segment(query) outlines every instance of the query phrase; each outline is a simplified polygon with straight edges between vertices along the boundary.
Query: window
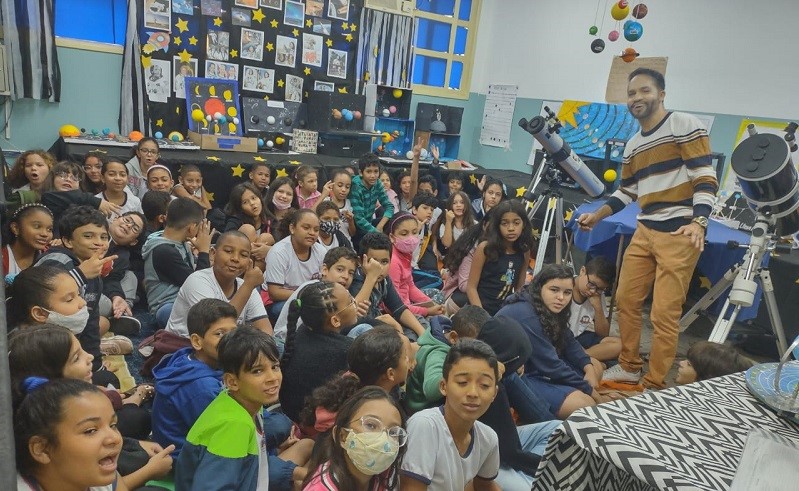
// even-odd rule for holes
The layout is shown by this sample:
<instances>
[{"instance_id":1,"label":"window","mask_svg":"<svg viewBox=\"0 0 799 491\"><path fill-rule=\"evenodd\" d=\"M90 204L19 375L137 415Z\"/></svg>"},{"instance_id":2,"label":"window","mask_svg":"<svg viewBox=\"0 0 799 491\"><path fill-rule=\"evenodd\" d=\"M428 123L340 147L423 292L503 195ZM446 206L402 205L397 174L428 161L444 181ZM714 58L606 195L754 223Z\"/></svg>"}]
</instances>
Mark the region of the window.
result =
<instances>
[{"instance_id":1,"label":"window","mask_svg":"<svg viewBox=\"0 0 799 491\"><path fill-rule=\"evenodd\" d=\"M425 95L466 99L469 95L472 65L481 0L416 0L416 23L415 56L413 70L413 78L414 92Z\"/></svg>"},{"instance_id":2,"label":"window","mask_svg":"<svg viewBox=\"0 0 799 491\"><path fill-rule=\"evenodd\" d=\"M117 45L124 45L126 32L127 12L127 0L55 0L55 36L60 39L58 45L74 46L68 42L61 42L66 38L70 40L76 40ZM84 47L79 44L74 47Z\"/></svg>"}]
</instances>

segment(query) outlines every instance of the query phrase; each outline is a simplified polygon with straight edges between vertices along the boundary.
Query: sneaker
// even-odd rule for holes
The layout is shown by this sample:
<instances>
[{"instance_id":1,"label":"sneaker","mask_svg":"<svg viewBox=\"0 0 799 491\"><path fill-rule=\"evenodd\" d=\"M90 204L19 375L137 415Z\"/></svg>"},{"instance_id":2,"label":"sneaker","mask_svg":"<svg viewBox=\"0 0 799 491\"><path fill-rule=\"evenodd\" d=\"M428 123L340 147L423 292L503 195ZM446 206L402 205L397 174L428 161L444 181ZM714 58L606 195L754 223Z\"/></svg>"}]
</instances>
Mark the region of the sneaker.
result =
<instances>
[{"instance_id":1,"label":"sneaker","mask_svg":"<svg viewBox=\"0 0 799 491\"><path fill-rule=\"evenodd\" d=\"M122 316L118 318L111 317L109 320L110 322L110 331L117 335L129 336L137 336L141 329L141 322L134 317L128 316Z\"/></svg>"},{"instance_id":2,"label":"sneaker","mask_svg":"<svg viewBox=\"0 0 799 491\"><path fill-rule=\"evenodd\" d=\"M100 351L105 355L126 355L132 353L133 349L132 341L127 337L119 335L113 335L113 336L102 338L100 344Z\"/></svg>"},{"instance_id":3,"label":"sneaker","mask_svg":"<svg viewBox=\"0 0 799 491\"><path fill-rule=\"evenodd\" d=\"M602 380L606 380L625 383L638 384L642 374L641 370L634 372L628 372L621 367L621 365L616 365L603 372Z\"/></svg>"}]
</instances>

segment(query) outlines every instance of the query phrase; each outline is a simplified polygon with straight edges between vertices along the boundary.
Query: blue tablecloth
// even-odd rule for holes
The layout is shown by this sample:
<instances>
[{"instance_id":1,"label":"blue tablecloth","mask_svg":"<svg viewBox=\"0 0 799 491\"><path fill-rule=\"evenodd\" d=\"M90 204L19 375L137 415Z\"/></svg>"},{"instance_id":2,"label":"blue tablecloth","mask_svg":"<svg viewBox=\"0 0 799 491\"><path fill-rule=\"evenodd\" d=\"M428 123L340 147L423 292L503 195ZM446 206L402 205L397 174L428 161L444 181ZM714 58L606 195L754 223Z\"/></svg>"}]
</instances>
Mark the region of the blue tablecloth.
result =
<instances>
[{"instance_id":1,"label":"blue tablecloth","mask_svg":"<svg viewBox=\"0 0 799 491\"><path fill-rule=\"evenodd\" d=\"M590 232L580 231L575 220L583 213L591 213L604 204L604 200L584 204L577 209L567 225L574 233L574 244L580 249L593 255L602 255L616 261L620 238L626 238L625 248L637 226L636 218L641 209L635 201L621 211L602 220ZM743 232L731 229L711 219L708 226L705 248L699 259L697 267L700 273L705 276L714 284L723 278L725 272L742 259L745 250L741 248L731 249L727 247L728 241L736 241L742 244L749 244L749 235ZM737 320L742 321L756 317L763 290L758 287L753 306L740 310ZM716 303L711 311L717 313L727 296L727 291Z\"/></svg>"}]
</instances>

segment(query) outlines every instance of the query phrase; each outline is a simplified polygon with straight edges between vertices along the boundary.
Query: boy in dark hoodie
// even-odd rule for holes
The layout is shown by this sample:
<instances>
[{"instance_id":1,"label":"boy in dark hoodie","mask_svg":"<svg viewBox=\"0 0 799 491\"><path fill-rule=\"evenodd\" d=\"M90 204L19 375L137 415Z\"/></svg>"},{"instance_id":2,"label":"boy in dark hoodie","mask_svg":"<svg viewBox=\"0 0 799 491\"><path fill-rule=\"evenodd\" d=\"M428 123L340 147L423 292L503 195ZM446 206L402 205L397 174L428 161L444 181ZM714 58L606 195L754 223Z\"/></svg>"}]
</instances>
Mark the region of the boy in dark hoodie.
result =
<instances>
[{"instance_id":1,"label":"boy in dark hoodie","mask_svg":"<svg viewBox=\"0 0 799 491\"><path fill-rule=\"evenodd\" d=\"M182 349L163 359L153 370L156 390L152 410L152 439L164 447L170 444L175 444L173 458L177 459L185 443L186 436L194 423L200 415L222 390L222 373L219 368L217 346L222 336L236 328L238 315L236 309L225 301L208 298L200 301L189 309L187 320L192 346Z\"/></svg>"},{"instance_id":2,"label":"boy in dark hoodie","mask_svg":"<svg viewBox=\"0 0 799 491\"><path fill-rule=\"evenodd\" d=\"M177 198L168 205L165 230L150 235L144 245L142 252L145 263L144 270L145 276L144 280L150 312L155 315L160 327L165 327L169 319L174 301L182 285L190 274L197 270L208 268L210 264L209 253L213 231L209 222L204 219L204 209L195 201L188 198ZM196 262L193 253L186 244L188 240L198 251Z\"/></svg>"},{"instance_id":3,"label":"boy in dark hoodie","mask_svg":"<svg viewBox=\"0 0 799 491\"><path fill-rule=\"evenodd\" d=\"M102 354L100 350L99 305L103 282L100 275L106 265L118 258L114 255L103 257L108 248L109 236L107 219L101 212L89 206L78 206L67 209L59 220L59 226L63 247L52 247L35 262L34 266L49 265L66 270L75 280L88 307L89 316L85 329L76 335L83 349L94 356L91 369L96 373L102 369ZM95 376L94 382L104 386L109 382L119 384L112 372L103 371L107 377Z\"/></svg>"}]
</instances>

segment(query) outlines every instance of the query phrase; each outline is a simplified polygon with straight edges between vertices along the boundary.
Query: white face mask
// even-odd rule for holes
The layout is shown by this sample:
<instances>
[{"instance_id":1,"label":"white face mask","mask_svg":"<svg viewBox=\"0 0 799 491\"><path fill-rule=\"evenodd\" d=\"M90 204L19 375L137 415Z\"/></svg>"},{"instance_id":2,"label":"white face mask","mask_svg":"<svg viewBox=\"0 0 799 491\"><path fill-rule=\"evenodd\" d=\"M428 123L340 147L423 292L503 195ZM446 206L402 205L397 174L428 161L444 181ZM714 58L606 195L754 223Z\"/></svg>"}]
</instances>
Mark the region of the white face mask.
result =
<instances>
[{"instance_id":1,"label":"white face mask","mask_svg":"<svg viewBox=\"0 0 799 491\"><path fill-rule=\"evenodd\" d=\"M354 465L361 473L371 476L380 474L388 469L395 462L400 447L385 431L369 433L357 433L351 430L343 445L345 451Z\"/></svg>"},{"instance_id":2,"label":"white face mask","mask_svg":"<svg viewBox=\"0 0 799 491\"><path fill-rule=\"evenodd\" d=\"M83 332L89 319L90 314L87 306L85 306L73 314L69 315L65 315L45 309L49 314L47 321L54 324L67 328L74 334L77 336Z\"/></svg>"}]
</instances>

